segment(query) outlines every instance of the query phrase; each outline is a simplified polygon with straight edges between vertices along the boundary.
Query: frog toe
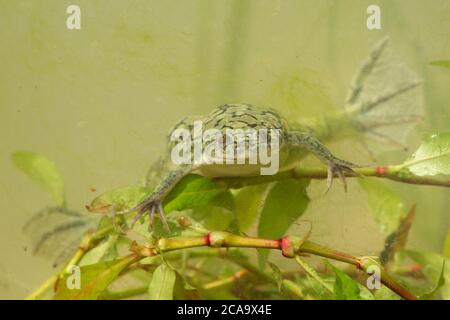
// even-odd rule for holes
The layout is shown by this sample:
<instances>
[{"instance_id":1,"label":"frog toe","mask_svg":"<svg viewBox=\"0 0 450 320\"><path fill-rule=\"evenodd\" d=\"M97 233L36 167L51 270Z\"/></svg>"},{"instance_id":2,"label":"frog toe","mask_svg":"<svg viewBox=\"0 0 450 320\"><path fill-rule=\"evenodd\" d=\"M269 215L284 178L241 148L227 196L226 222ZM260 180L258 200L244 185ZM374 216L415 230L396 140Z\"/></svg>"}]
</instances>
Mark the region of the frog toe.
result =
<instances>
[{"instance_id":1,"label":"frog toe","mask_svg":"<svg viewBox=\"0 0 450 320\"><path fill-rule=\"evenodd\" d=\"M138 212L134 218L132 222L131 229L139 219L144 216L148 212L149 222L148 228L149 232L153 230L153 227L155 212L158 211L158 215L167 231L170 232L170 230L161 201L156 200L152 199L148 199L142 203L137 207L136 207Z\"/></svg>"},{"instance_id":2,"label":"frog toe","mask_svg":"<svg viewBox=\"0 0 450 320\"><path fill-rule=\"evenodd\" d=\"M346 177L349 176L357 176L361 175L359 174L351 168L354 167L360 167L358 166L353 164L345 161L345 163L335 162L330 162L328 166L327 181L327 188L325 192L326 193L331 189L333 182L334 177L339 177L344 187L344 191L347 192L347 186Z\"/></svg>"}]
</instances>

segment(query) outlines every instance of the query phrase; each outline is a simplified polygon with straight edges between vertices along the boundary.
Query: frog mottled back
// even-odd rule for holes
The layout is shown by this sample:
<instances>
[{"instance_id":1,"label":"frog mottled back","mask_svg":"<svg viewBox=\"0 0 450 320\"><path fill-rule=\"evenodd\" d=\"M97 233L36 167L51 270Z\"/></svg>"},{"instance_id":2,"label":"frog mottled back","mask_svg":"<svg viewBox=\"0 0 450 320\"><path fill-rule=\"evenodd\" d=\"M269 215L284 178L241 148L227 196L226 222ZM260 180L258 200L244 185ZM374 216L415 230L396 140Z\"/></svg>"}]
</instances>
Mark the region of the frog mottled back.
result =
<instances>
[{"instance_id":1,"label":"frog mottled back","mask_svg":"<svg viewBox=\"0 0 450 320\"><path fill-rule=\"evenodd\" d=\"M185 118L176 124L169 133L169 150L171 150L181 141L185 142L185 137L182 138L175 130L180 129L185 129L190 134L191 144L191 154L193 155L195 151L195 145L198 145L198 139L205 139L200 142L204 150L209 148L211 140L210 140L197 131L199 124L204 135L207 132L212 135L213 139L217 139L217 134L220 138L220 155L216 153L214 148L213 154L203 159L210 159L203 164L234 163L232 162L255 164L252 172L259 168L259 164L252 161L259 161L257 157L250 154L256 155L259 150L267 150L270 154L272 146L276 147L278 151L284 144L288 130L287 122L274 111L266 108L259 108L246 104L228 104L219 106L203 117L189 117ZM273 143L274 131L276 131L276 135L277 141ZM229 153L231 144L233 153ZM239 172L243 172L242 168L238 168ZM174 138L171 133L175 133ZM227 170L230 171L229 166Z\"/></svg>"},{"instance_id":2,"label":"frog mottled back","mask_svg":"<svg viewBox=\"0 0 450 320\"><path fill-rule=\"evenodd\" d=\"M220 130L225 137L227 129L243 129L241 130L251 129L256 131L264 129L270 130L275 129L279 130L280 137L280 145L281 145L288 130L287 122L276 112L267 108L258 108L248 104L226 104L216 108L206 116L202 117L199 116L187 117L178 122L170 131L168 137L170 142L171 133L178 129L186 129L190 131L192 136L194 136L194 121L198 120L202 121L203 131L210 129L215 129ZM168 143L172 146L175 142Z\"/></svg>"},{"instance_id":3,"label":"frog mottled back","mask_svg":"<svg viewBox=\"0 0 450 320\"><path fill-rule=\"evenodd\" d=\"M226 104L228 105L223 105L216 108L204 119L205 123L204 122L205 129L209 129L214 128L223 131L227 129L252 129L256 130L265 129L279 129L281 137L287 130L287 122L279 116L276 112L266 108L258 108L248 104Z\"/></svg>"}]
</instances>

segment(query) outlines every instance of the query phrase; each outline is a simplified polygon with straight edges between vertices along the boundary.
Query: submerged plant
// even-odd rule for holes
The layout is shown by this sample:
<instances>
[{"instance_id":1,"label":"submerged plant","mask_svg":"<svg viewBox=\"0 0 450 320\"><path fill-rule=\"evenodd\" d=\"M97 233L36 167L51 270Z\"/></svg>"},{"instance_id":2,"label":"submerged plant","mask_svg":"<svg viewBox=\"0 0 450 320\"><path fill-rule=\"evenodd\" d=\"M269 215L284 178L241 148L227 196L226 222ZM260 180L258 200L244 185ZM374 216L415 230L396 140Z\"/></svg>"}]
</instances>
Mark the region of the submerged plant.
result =
<instances>
[{"instance_id":1,"label":"submerged plant","mask_svg":"<svg viewBox=\"0 0 450 320\"><path fill-rule=\"evenodd\" d=\"M213 164L172 166L169 157L157 162L149 171L145 185L124 187L102 194L86 207L89 213L78 213L68 208L61 176L53 163L34 153L20 152L13 155L15 164L53 196L57 206L40 211L24 228L33 238L35 253L51 253L56 263L65 262L62 269L49 279L29 297L35 299L52 295L54 299L119 299L147 294L148 299L241 298L359 299L396 298L412 299L433 297L438 294L445 298L449 298L448 271L444 257L423 252L404 250L415 211L414 207L409 210L396 194L378 180L386 179L409 184L450 187L450 181L441 177L450 175L450 133L438 133L428 136L412 156L401 164L377 166L358 166L334 156L322 143L334 139L357 135L367 146L372 139L392 147L403 147L409 131L422 116L420 80L388 51L386 39L377 44L356 75L342 111L316 119L304 119L299 122L291 123L272 111L237 104L221 106L203 119L211 128L223 133L225 128L272 127L281 130L280 172L265 176L255 175L255 167L244 165L233 171L230 166ZM289 228L305 212L311 200L306 191L312 179L326 179L329 189L334 177L339 177L345 186L346 178L357 178L366 192L376 221L386 236L386 246L379 258L370 256L358 257L312 242L309 238L314 226L302 235L285 235ZM299 270L287 271L267 261L268 253L265 249L280 250L284 257L296 260ZM329 263L320 268L306 262L305 255L316 255L355 266L346 272ZM318 157L326 166L318 167L303 166L303 160L310 152ZM254 263L243 248L259 249L259 267ZM175 128L193 130L193 123L190 118L179 123ZM254 238L244 235L257 220L257 234ZM153 221L156 210L161 216L148 229L146 220ZM360 281L358 270L367 275L367 280ZM420 284L409 280L420 278ZM79 273L74 273L74 266L79 267Z\"/></svg>"}]
</instances>

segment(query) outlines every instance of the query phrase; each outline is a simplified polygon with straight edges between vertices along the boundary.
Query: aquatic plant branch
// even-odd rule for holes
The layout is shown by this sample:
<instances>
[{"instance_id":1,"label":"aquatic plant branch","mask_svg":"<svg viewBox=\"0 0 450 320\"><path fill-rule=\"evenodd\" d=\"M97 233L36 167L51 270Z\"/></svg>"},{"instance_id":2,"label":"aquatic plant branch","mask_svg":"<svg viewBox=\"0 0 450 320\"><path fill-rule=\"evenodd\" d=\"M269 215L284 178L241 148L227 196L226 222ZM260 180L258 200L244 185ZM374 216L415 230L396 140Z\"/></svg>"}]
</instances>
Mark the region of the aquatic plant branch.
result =
<instances>
[{"instance_id":1,"label":"aquatic plant branch","mask_svg":"<svg viewBox=\"0 0 450 320\"><path fill-rule=\"evenodd\" d=\"M66 265L48 279L39 287L26 297L26 300L36 300L42 298L49 290L53 289L58 281L65 275L70 272L72 267L78 264L87 252L91 249L103 238L107 231L106 229L102 229L95 233L89 232L83 236L83 237L78 248L72 257Z\"/></svg>"},{"instance_id":2,"label":"aquatic plant branch","mask_svg":"<svg viewBox=\"0 0 450 320\"><path fill-rule=\"evenodd\" d=\"M150 245L141 245L133 242L130 249L135 255L134 263L138 263L145 258L159 255L163 253L198 247L227 248L260 248L281 250L283 256L290 258L294 258L298 255L309 254L320 256L354 265L360 270L367 272L369 267L377 262L372 258L368 257L357 257L325 247L299 237L290 236L286 236L278 240L265 239L249 237L245 237L222 231L213 231L203 236L195 237L185 237L163 238L158 240L156 244ZM87 234L83 240L82 244L68 264L59 272L50 278L40 287L27 298L30 299L39 299L54 286L57 281L69 270L71 266L77 264L88 250L94 246L98 235L94 234ZM416 298L413 294L399 284L378 264L381 271L381 282L404 299L412 300ZM274 281L270 276L253 266L237 259L231 259L239 264L246 270L265 280L272 282ZM103 298L110 297L128 295L127 293L114 294L106 293ZM129 294L133 294L140 290L135 291L131 290Z\"/></svg>"},{"instance_id":3,"label":"aquatic plant branch","mask_svg":"<svg viewBox=\"0 0 450 320\"><path fill-rule=\"evenodd\" d=\"M25 298L25 300L36 300L40 299L52 288L53 288L59 278L61 272L59 271L53 275L49 278L41 285Z\"/></svg>"},{"instance_id":4,"label":"aquatic plant branch","mask_svg":"<svg viewBox=\"0 0 450 320\"><path fill-rule=\"evenodd\" d=\"M150 245L141 245L133 242L130 249L137 257L134 263L139 263L144 258L158 255L162 253L174 252L190 248L202 247L221 248L260 248L281 250L283 256L290 258L294 258L298 255L309 254L320 256L353 265L367 273L368 267L374 263L374 260L363 257L359 258L351 255L328 248L299 237L287 236L277 240L265 239L250 237L245 237L222 231L214 231L198 237L184 237L162 238L158 240L156 244ZM44 294L54 287L58 280L70 271L71 267L78 264L86 253L98 243L113 228L112 226L101 229L94 233L89 233L85 235L73 257L65 267L46 281L37 289L26 298L29 299L38 299L44 296ZM272 277L251 264L229 254L223 253L220 256L233 262L239 265L250 273L266 282L275 282ZM416 297L399 284L379 266L381 273L381 282L403 298L408 299L416 299ZM104 298L107 297L121 296L122 294L112 294L106 293ZM217 252L210 253L217 256ZM227 283L231 279L226 279Z\"/></svg>"},{"instance_id":5,"label":"aquatic plant branch","mask_svg":"<svg viewBox=\"0 0 450 320\"><path fill-rule=\"evenodd\" d=\"M205 290L209 290L214 289L232 284L241 279L249 274L249 272L247 269L243 269L236 272L232 275L228 277L220 279L204 284L202 287Z\"/></svg>"},{"instance_id":6,"label":"aquatic plant branch","mask_svg":"<svg viewBox=\"0 0 450 320\"><path fill-rule=\"evenodd\" d=\"M356 266L358 270L362 270L366 272L369 266L376 262L372 257L357 257L325 247L298 237L284 237L278 240L272 240L239 236L226 232L211 232L204 236L187 238L181 237L160 239L155 246L147 245L138 245L135 241L129 249L137 255L136 262L128 267L125 272L128 272L137 268L144 268L148 265L140 264L144 258L158 255L165 252L181 253L182 249L201 247L215 248L218 250L208 250L204 252L190 252L191 258L217 257L225 259L240 266L242 269L230 277L213 281L203 285L204 290L230 284L235 281L250 274L264 282L275 282L271 276L240 257L233 254L233 251L222 251L221 248L261 248L281 250L285 257L299 259L300 254L311 254L347 263ZM90 233L83 238L78 249L70 261L58 272L45 281L40 287L27 297L27 299L40 299L50 290L54 288L55 284L70 270L71 266L78 264L86 253L97 243L108 229L107 227L94 234ZM381 282L405 299L417 299L414 295L400 285L380 267L381 273ZM106 292L100 296L100 299L120 299L146 293L147 286L134 288L118 292ZM283 279L283 287L296 296L302 297L298 287L293 283L286 283L287 279Z\"/></svg>"},{"instance_id":7,"label":"aquatic plant branch","mask_svg":"<svg viewBox=\"0 0 450 320\"><path fill-rule=\"evenodd\" d=\"M373 177L382 178L398 182L410 184L431 186L450 187L450 180L437 179L435 178L418 176L404 170L402 165L390 165L386 166L381 166L365 168L357 168L353 170L362 177ZM318 168L299 168L294 171L294 176L297 178L326 179L326 169ZM355 177L348 173L347 172L346 177Z\"/></svg>"},{"instance_id":8,"label":"aquatic plant branch","mask_svg":"<svg viewBox=\"0 0 450 320\"><path fill-rule=\"evenodd\" d=\"M443 187L450 188L450 180L440 179L429 177L418 176L406 171L402 165L388 165L386 166L382 166L358 168L353 169L357 175L355 175L350 172L344 172L345 176L349 178L357 178L372 177L386 179L402 183L418 185ZM240 178L219 178L218 181L223 181L229 188L240 188L249 185L267 183L291 178L298 179L316 179L321 180L327 178L328 172L327 167L301 167L287 172L283 172L272 176L264 176Z\"/></svg>"},{"instance_id":9,"label":"aquatic plant branch","mask_svg":"<svg viewBox=\"0 0 450 320\"><path fill-rule=\"evenodd\" d=\"M354 265L358 269L368 272L370 266L376 264L380 271L381 282L404 299L413 300L418 299L405 288L399 284L389 275L384 270L379 263L370 257L357 257L325 247L310 241L294 236L286 236L278 240L274 240L239 236L228 232L220 231L213 231L204 236L196 237L183 237L165 238L158 240L156 244L152 245L140 245L134 242L129 250L142 257L150 257L164 253L182 249L207 246L216 248L223 247L229 248L234 247L276 249L281 250L283 256L290 258L294 258L298 255L305 254L310 254L335 260Z\"/></svg>"}]
</instances>

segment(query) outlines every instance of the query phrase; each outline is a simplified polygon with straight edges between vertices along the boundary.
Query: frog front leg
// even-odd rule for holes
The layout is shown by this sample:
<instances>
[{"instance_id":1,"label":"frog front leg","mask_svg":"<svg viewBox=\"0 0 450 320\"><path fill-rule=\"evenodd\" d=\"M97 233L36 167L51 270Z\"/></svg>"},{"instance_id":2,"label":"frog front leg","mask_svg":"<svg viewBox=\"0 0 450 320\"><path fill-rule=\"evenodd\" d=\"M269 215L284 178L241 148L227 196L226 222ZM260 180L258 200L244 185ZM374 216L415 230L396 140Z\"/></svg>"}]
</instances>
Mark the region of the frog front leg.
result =
<instances>
[{"instance_id":1,"label":"frog front leg","mask_svg":"<svg viewBox=\"0 0 450 320\"><path fill-rule=\"evenodd\" d=\"M344 186L344 190L347 191L347 185L345 177L345 173L353 175L358 175L352 168L362 167L348 161L337 158L316 138L310 132L304 132L294 131L287 134L287 143L289 147L293 149L300 148L307 150L313 154L322 162L327 165L328 169L327 180L327 188L326 192L328 192L332 185L334 176L338 176L341 180Z\"/></svg>"},{"instance_id":2,"label":"frog front leg","mask_svg":"<svg viewBox=\"0 0 450 320\"><path fill-rule=\"evenodd\" d=\"M157 185L152 193L144 200L135 207L126 211L137 211L137 214L134 218L132 222L132 227L146 212L149 216L149 231L151 228L153 223L154 217L155 212L157 211L161 220L165 226L168 231L170 230L166 219L165 214L163 207L163 200L178 182L184 177L194 170L194 167L190 165L184 165L177 168L170 170Z\"/></svg>"}]
</instances>

